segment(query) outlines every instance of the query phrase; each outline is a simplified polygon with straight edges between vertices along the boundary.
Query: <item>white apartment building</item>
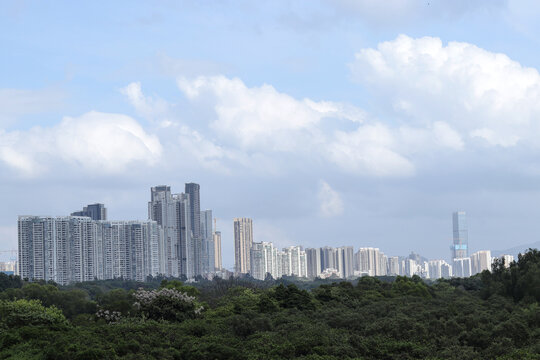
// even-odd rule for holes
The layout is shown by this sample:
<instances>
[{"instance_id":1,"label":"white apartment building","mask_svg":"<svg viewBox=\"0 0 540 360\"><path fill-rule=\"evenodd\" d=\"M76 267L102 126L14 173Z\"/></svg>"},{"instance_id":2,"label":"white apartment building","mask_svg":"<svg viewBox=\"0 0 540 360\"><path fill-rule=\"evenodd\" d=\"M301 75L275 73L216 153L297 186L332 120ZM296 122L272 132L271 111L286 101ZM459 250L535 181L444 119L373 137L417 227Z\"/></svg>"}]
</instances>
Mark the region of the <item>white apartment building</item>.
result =
<instances>
[{"instance_id":1,"label":"white apartment building","mask_svg":"<svg viewBox=\"0 0 540 360\"><path fill-rule=\"evenodd\" d=\"M88 281L96 279L110 279L120 277L133 280L144 281L148 275L156 275L160 273L159 253L164 252L163 233L155 221L96 221L86 217L69 216L59 217L20 216L18 222L19 271L21 278L51 280L63 285L75 282Z\"/></svg>"},{"instance_id":2,"label":"white apartment building","mask_svg":"<svg viewBox=\"0 0 540 360\"><path fill-rule=\"evenodd\" d=\"M430 279L434 279L447 278L451 277L451 267L446 261L442 260L430 260L428 263L428 276Z\"/></svg>"},{"instance_id":3,"label":"white apartment building","mask_svg":"<svg viewBox=\"0 0 540 360\"><path fill-rule=\"evenodd\" d=\"M483 250L472 254L470 257L471 259L471 270L472 276L485 270L491 271L492 258L491 257L491 250Z\"/></svg>"},{"instance_id":4,"label":"white apartment building","mask_svg":"<svg viewBox=\"0 0 540 360\"><path fill-rule=\"evenodd\" d=\"M471 268L471 259L467 257L468 258L457 258L453 259L453 276L456 277L469 277L472 275Z\"/></svg>"}]
</instances>

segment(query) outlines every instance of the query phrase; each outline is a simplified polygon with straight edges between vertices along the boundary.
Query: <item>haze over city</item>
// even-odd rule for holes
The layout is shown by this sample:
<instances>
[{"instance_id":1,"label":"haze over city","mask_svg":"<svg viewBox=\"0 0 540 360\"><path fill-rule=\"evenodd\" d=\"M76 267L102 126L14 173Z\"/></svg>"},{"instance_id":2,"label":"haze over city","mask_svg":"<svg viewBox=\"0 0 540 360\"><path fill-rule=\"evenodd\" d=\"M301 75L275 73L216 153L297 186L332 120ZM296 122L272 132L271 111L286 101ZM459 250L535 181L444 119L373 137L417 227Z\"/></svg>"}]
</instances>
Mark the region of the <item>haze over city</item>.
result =
<instances>
[{"instance_id":1,"label":"haze over city","mask_svg":"<svg viewBox=\"0 0 540 360\"><path fill-rule=\"evenodd\" d=\"M234 266L233 217L252 217L254 241L270 241L278 245L378 247L389 255L406 255L413 251L434 259L449 259L452 240L452 212L467 211L470 251L503 249L538 241L540 209L538 150L540 82L536 16L540 8L535 2L498 1L413 2L396 0L388 7L373 1L334 1L266 3L256 7L247 2L230 6L229 2L135 4L127 1L86 8L67 2L62 7L22 2L0 4L0 37L4 54L0 77L0 179L3 206L0 210L0 250L17 249L17 215L68 215L89 203L105 203L109 219L147 219L151 186L165 184L180 190L190 181L201 185L201 209L212 209L222 236L224 268Z\"/></svg>"}]
</instances>

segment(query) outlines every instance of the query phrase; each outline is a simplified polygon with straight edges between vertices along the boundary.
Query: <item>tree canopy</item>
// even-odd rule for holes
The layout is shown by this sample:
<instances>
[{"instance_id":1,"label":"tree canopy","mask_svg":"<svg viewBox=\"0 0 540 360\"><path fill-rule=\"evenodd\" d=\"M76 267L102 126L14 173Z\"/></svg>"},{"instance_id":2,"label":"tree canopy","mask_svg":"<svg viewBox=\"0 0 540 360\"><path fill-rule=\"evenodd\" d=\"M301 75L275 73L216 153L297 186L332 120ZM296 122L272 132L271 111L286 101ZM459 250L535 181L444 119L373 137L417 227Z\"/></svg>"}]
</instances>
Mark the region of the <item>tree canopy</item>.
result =
<instances>
[{"instance_id":1,"label":"tree canopy","mask_svg":"<svg viewBox=\"0 0 540 360\"><path fill-rule=\"evenodd\" d=\"M145 283L115 280L89 282L62 287L52 283L26 282L15 276L0 275L0 359L295 359L540 359L540 251L530 250L511 264L496 261L491 272L486 271L471 278L425 281L418 277L375 278L363 277L355 281L323 280L307 281L291 278L259 281L249 277L198 281L187 285L178 279L155 278Z\"/></svg>"}]
</instances>

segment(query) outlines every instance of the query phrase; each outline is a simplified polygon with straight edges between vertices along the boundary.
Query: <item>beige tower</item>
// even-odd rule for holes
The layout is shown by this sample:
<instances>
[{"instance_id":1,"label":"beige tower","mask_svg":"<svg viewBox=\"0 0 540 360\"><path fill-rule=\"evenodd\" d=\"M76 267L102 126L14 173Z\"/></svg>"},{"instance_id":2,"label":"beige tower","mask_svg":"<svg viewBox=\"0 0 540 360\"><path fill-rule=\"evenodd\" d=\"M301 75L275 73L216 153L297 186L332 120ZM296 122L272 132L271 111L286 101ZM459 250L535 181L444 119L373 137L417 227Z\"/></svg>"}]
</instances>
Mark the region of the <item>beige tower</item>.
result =
<instances>
[{"instance_id":1,"label":"beige tower","mask_svg":"<svg viewBox=\"0 0 540 360\"><path fill-rule=\"evenodd\" d=\"M222 261L221 240L221 232L217 230L217 223L215 217L214 219L214 231L213 235L214 247L214 267L216 271L221 271L222 269Z\"/></svg>"},{"instance_id":2,"label":"beige tower","mask_svg":"<svg viewBox=\"0 0 540 360\"><path fill-rule=\"evenodd\" d=\"M234 229L235 251L235 274L247 274L250 270L250 251L253 241L253 232L252 219L248 218L234 218Z\"/></svg>"}]
</instances>

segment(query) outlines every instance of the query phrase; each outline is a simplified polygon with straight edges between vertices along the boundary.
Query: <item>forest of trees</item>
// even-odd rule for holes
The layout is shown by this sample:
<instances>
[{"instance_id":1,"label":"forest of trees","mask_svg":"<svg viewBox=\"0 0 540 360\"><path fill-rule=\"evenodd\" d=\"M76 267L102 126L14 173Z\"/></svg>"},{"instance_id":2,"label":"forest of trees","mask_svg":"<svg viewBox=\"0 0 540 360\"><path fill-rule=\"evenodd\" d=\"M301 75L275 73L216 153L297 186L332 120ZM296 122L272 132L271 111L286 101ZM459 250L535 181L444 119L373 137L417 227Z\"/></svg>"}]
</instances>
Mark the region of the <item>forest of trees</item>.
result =
<instances>
[{"instance_id":1,"label":"forest of trees","mask_svg":"<svg viewBox=\"0 0 540 360\"><path fill-rule=\"evenodd\" d=\"M418 277L375 278L364 277L354 281L318 280L310 282L292 279L258 281L248 278L201 280L190 285L174 279L154 278L144 283L116 280L79 283L64 287L52 283L26 282L15 276L0 274L0 359L271 359L540 359L540 251L530 250L507 268L500 262L495 262L492 273L487 271L470 278L426 282Z\"/></svg>"}]
</instances>

